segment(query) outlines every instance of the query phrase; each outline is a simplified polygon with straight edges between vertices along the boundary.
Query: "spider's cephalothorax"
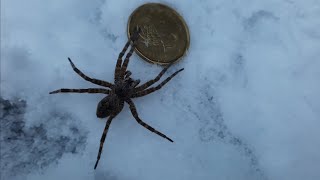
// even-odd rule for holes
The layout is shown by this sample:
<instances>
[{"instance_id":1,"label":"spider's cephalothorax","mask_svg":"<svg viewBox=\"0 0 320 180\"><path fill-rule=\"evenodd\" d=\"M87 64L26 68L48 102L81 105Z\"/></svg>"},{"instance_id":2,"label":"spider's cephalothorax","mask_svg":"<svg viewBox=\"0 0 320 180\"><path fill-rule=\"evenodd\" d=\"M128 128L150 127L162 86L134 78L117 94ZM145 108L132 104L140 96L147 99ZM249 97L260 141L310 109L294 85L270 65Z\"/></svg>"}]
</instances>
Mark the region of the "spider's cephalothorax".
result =
<instances>
[{"instance_id":1,"label":"spider's cephalothorax","mask_svg":"<svg viewBox=\"0 0 320 180\"><path fill-rule=\"evenodd\" d=\"M168 82L176 75L183 70L183 68L177 71L170 76L162 82L156 86L150 87L153 84L160 80L160 79L170 66L165 67L154 79L150 80L143 84L139 86L140 80L135 80L131 78L131 72L127 70L128 63L131 56L134 50L136 42L139 36L140 28L136 28L134 32L125 45L123 49L119 54L115 69L114 78L114 84L104 81L88 77L77 68L73 63L69 57L68 59L74 71L80 76L84 79L90 82L105 87L103 88L73 89L61 89L50 92L50 94L61 93L100 93L108 95L102 99L98 104L96 114L98 118L108 118L100 141L100 145L98 155L94 168L95 170L97 166L101 155L104 142L111 122L116 115L120 113L123 108L125 102L128 104L132 114L138 123L152 132L172 142L173 142L170 138L155 129L147 124L143 121L139 117L135 106L131 98L135 98L139 97L144 96L158 90L162 87ZM131 43L131 47L125 58L125 59L122 63L122 58L130 45Z\"/></svg>"},{"instance_id":2,"label":"spider's cephalothorax","mask_svg":"<svg viewBox=\"0 0 320 180\"><path fill-rule=\"evenodd\" d=\"M116 115L121 112L122 109L124 105L124 101L131 96L134 91L134 89L139 82L139 80L135 81L134 80L130 78L130 79L122 81L119 82L115 84L109 95L108 95L101 100L98 104L96 114L98 118L105 118L112 114L113 112L113 115Z\"/></svg>"}]
</instances>

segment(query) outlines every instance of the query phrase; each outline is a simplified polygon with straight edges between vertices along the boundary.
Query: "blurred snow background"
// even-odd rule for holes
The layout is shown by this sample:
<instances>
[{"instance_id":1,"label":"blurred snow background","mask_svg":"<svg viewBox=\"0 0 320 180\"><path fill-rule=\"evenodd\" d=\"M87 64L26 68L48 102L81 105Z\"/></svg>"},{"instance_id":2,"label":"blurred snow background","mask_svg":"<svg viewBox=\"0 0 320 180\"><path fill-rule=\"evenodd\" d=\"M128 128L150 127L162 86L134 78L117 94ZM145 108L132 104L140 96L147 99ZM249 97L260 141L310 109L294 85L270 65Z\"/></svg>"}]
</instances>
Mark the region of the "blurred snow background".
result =
<instances>
[{"instance_id":1,"label":"blurred snow background","mask_svg":"<svg viewBox=\"0 0 320 180\"><path fill-rule=\"evenodd\" d=\"M320 153L320 121L320 0L266 0L262 1L244 0L158 1L174 7L185 19L191 32L191 45L187 56L170 70L167 75L184 66L185 70L159 91L145 97L134 100L140 116L143 120L173 139L175 143L170 143L145 129L136 123L127 106L111 125L97 170L93 170L105 121L95 117L96 104L104 95L74 94L49 95L48 92L62 87L77 88L96 87L75 74L66 58L71 57L78 68L91 77L112 81L117 55L127 40L126 25L128 17L135 8L148 1L85 0L51 1L31 0L27 1L1 0L1 7L1 130L1 179L11 180L24 179L36 180L45 179L111 180L202 179L255 179L320 179ZM161 71L161 67L148 64L135 55L131 59L129 67L134 77L145 81L154 77Z\"/></svg>"}]
</instances>

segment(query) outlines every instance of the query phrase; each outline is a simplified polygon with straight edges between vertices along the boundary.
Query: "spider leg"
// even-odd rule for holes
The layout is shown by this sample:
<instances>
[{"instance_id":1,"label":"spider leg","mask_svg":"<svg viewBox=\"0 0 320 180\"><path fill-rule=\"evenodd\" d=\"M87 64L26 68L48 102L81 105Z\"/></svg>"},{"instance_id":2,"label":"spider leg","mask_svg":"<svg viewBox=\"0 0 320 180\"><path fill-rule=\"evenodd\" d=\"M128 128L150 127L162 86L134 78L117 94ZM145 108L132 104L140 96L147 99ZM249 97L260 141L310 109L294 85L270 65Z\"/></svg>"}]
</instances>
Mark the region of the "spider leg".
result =
<instances>
[{"instance_id":1,"label":"spider leg","mask_svg":"<svg viewBox=\"0 0 320 180\"><path fill-rule=\"evenodd\" d=\"M110 116L107 121L100 141L99 153L98 151L97 159L94 167L95 170L97 166L100 159L101 153L102 153L103 145L107 135L107 133L113 118L114 118L114 116Z\"/></svg>"},{"instance_id":2,"label":"spider leg","mask_svg":"<svg viewBox=\"0 0 320 180\"><path fill-rule=\"evenodd\" d=\"M134 31L134 32L130 38L132 41L132 45L130 49L130 50L126 56L126 57L122 65L120 72L121 72L120 77L121 78L123 78L124 74L124 71L125 73L129 62L129 58L132 56L134 49L136 45L136 41L137 41L139 37L139 33L141 32L141 28L137 27Z\"/></svg>"},{"instance_id":3,"label":"spider leg","mask_svg":"<svg viewBox=\"0 0 320 180\"><path fill-rule=\"evenodd\" d=\"M133 43L129 51L126 56L121 68L120 72L119 73L119 78L122 79L124 78L124 75L129 62L129 59L132 55L135 47L135 43Z\"/></svg>"},{"instance_id":4,"label":"spider leg","mask_svg":"<svg viewBox=\"0 0 320 180\"><path fill-rule=\"evenodd\" d=\"M160 89L162 87L167 83L175 76L180 72L184 70L184 68L183 68L179 70L174 73L169 77L162 82L158 85L155 87L153 87L140 91L137 92L132 95L131 98L139 97L147 95L155 91Z\"/></svg>"},{"instance_id":5,"label":"spider leg","mask_svg":"<svg viewBox=\"0 0 320 180\"><path fill-rule=\"evenodd\" d=\"M139 86L135 89L136 91L137 92L145 89L152 85L156 82L160 80L160 79L163 75L168 69L172 64L170 64L162 70L154 79L150 80L147 82Z\"/></svg>"},{"instance_id":6,"label":"spider leg","mask_svg":"<svg viewBox=\"0 0 320 180\"><path fill-rule=\"evenodd\" d=\"M96 93L109 94L110 92L110 90L101 88L96 88L80 89L63 89L65 88L57 90L56 90L49 93L49 94L64 93Z\"/></svg>"},{"instance_id":7,"label":"spider leg","mask_svg":"<svg viewBox=\"0 0 320 180\"><path fill-rule=\"evenodd\" d=\"M134 31L134 32L128 40L123 49L120 53L118 57L118 58L115 70L114 78L115 84L119 79L123 78L122 65L122 58L127 50L129 46L131 41L134 43L134 42L138 37L138 35L140 31ZM131 49L130 50L131 52Z\"/></svg>"},{"instance_id":8,"label":"spider leg","mask_svg":"<svg viewBox=\"0 0 320 180\"><path fill-rule=\"evenodd\" d=\"M119 76L119 74L121 70L122 58L127 50L130 44L130 40L132 39L129 39L125 45L123 49L120 53L118 57L118 59L116 65L114 76L115 83L117 80L118 82Z\"/></svg>"},{"instance_id":9,"label":"spider leg","mask_svg":"<svg viewBox=\"0 0 320 180\"><path fill-rule=\"evenodd\" d=\"M155 129L144 122L139 118L136 108L132 100L130 99L126 100L126 101L129 105L130 109L132 113L132 114L138 123L147 129L156 134L170 141L171 142L173 142L173 140L168 137Z\"/></svg>"},{"instance_id":10,"label":"spider leg","mask_svg":"<svg viewBox=\"0 0 320 180\"><path fill-rule=\"evenodd\" d=\"M80 76L84 79L94 84L96 84L102 86L111 88L113 85L110 83L109 82L96 79L91 78L87 76L78 69L74 64L68 56L68 59L74 71Z\"/></svg>"}]
</instances>

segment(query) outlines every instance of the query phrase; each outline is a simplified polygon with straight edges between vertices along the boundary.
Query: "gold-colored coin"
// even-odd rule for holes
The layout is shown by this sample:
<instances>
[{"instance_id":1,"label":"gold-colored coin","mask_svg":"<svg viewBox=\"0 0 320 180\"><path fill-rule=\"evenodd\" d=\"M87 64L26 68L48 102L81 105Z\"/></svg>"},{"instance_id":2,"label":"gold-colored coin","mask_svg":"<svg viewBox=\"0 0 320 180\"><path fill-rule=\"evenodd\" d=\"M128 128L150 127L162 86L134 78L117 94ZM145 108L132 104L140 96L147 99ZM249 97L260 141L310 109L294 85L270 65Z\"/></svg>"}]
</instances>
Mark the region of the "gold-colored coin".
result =
<instances>
[{"instance_id":1,"label":"gold-colored coin","mask_svg":"<svg viewBox=\"0 0 320 180\"><path fill-rule=\"evenodd\" d=\"M139 26L141 29L141 33L136 45L136 51L138 55L149 62L150 62L162 65L166 65L175 62L181 58L186 52L189 46L190 40L188 28L185 22L181 16L173 9L165 5L157 3L147 3L137 8L131 15L128 22L128 38L132 34L135 27Z\"/></svg>"}]
</instances>

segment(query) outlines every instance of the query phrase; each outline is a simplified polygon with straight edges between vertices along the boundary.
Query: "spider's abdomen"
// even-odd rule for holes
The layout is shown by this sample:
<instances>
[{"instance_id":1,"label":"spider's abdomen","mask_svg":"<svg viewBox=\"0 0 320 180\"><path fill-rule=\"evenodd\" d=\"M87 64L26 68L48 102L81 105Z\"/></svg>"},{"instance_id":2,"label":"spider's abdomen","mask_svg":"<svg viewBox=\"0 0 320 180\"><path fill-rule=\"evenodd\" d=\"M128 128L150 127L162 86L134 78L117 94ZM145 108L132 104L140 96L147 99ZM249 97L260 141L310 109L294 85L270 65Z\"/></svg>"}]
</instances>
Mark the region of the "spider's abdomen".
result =
<instances>
[{"instance_id":1,"label":"spider's abdomen","mask_svg":"<svg viewBox=\"0 0 320 180\"><path fill-rule=\"evenodd\" d=\"M109 95L102 99L98 104L96 114L98 118L105 118L111 115L111 114L116 115L121 112L122 109L124 105L124 102L115 95Z\"/></svg>"}]
</instances>

